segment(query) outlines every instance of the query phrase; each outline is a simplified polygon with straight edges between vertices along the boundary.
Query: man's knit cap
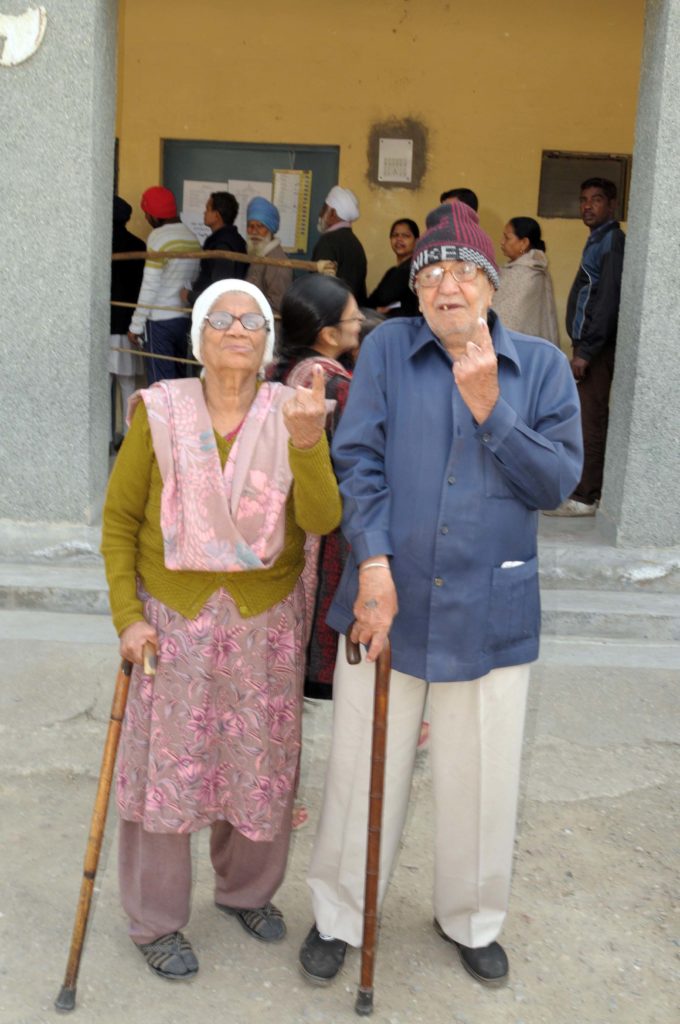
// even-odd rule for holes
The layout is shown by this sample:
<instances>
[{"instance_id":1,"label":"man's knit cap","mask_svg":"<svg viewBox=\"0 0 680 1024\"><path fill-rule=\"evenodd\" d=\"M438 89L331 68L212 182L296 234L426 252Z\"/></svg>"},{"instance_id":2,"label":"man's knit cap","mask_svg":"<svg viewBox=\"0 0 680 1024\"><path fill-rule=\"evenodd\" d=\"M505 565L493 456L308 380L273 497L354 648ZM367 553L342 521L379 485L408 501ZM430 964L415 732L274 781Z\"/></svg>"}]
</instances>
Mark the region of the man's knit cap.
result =
<instances>
[{"instance_id":1,"label":"man's knit cap","mask_svg":"<svg viewBox=\"0 0 680 1024\"><path fill-rule=\"evenodd\" d=\"M416 275L423 267L443 261L470 261L484 271L495 288L499 287L499 274L491 238L480 226L477 213L459 200L446 202L431 212L426 219L426 231L417 241L412 258L409 280L410 287L415 290L414 282Z\"/></svg>"}]
</instances>

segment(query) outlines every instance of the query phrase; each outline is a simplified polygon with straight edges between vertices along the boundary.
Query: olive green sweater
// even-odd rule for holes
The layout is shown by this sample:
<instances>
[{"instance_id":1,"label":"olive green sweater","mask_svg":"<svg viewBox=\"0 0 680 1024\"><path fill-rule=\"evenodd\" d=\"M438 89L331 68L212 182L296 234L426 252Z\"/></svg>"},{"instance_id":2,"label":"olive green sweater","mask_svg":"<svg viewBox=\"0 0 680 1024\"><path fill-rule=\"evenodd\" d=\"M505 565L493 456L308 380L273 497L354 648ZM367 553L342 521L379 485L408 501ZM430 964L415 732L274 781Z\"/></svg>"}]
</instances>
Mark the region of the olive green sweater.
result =
<instances>
[{"instance_id":1,"label":"olive green sweater","mask_svg":"<svg viewBox=\"0 0 680 1024\"><path fill-rule=\"evenodd\" d=\"M142 604L137 595L136 582L138 575L148 593L186 618L194 619L212 593L223 587L229 592L243 617L257 615L276 604L291 592L303 569L305 532L326 535L338 526L341 516L340 497L331 464L326 434L312 449L302 450L288 446L293 482L287 504L284 548L271 568L231 573L168 570L165 566L160 519L162 480L154 452L145 405L140 402L111 474L104 507L101 550L104 557L114 624L119 634L129 625L144 618ZM221 464L225 465L231 446L221 435L215 433Z\"/></svg>"}]
</instances>

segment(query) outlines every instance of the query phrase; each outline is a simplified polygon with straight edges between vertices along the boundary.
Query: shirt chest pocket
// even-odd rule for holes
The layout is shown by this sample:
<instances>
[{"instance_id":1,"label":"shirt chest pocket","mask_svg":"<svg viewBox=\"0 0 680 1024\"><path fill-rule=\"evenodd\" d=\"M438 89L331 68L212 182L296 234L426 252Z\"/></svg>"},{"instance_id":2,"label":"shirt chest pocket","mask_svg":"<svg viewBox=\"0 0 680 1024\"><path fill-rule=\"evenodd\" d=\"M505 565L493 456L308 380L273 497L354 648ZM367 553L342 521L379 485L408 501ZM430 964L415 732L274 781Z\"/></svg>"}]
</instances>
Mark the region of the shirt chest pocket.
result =
<instances>
[{"instance_id":1,"label":"shirt chest pocket","mask_svg":"<svg viewBox=\"0 0 680 1024\"><path fill-rule=\"evenodd\" d=\"M523 563L506 568L497 567L492 570L492 576L488 626L489 650L503 649L538 635L540 619L540 606L537 556Z\"/></svg>"}]
</instances>

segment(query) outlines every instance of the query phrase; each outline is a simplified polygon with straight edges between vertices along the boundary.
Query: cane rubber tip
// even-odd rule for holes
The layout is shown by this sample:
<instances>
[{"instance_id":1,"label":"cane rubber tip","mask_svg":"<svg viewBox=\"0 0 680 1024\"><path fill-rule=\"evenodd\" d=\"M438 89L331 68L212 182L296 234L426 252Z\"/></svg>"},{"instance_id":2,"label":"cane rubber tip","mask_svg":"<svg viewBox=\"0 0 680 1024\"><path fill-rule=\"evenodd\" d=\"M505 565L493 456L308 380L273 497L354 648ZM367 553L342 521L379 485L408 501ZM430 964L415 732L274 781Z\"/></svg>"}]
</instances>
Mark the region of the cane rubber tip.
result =
<instances>
[{"instance_id":1,"label":"cane rubber tip","mask_svg":"<svg viewBox=\"0 0 680 1024\"><path fill-rule=\"evenodd\" d=\"M373 1010L373 990L359 988L357 994L355 1005L355 1012L361 1016L367 1016L372 1014Z\"/></svg>"},{"instance_id":2,"label":"cane rubber tip","mask_svg":"<svg viewBox=\"0 0 680 1024\"><path fill-rule=\"evenodd\" d=\"M70 988L63 986L54 1004L57 1011L64 1012L72 1011L75 1007L75 1002L76 992L75 988Z\"/></svg>"}]
</instances>

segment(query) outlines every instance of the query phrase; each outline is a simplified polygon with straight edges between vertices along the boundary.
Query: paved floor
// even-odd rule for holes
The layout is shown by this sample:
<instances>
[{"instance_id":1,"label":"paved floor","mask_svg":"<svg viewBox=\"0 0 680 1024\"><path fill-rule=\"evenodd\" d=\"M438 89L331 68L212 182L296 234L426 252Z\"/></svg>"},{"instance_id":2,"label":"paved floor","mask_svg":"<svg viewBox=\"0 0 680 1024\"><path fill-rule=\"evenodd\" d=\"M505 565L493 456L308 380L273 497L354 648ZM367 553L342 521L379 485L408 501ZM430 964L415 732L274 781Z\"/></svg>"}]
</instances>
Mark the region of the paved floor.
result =
<instances>
[{"instance_id":1,"label":"paved floor","mask_svg":"<svg viewBox=\"0 0 680 1024\"><path fill-rule=\"evenodd\" d=\"M512 980L505 989L487 992L469 978L431 927L430 786L426 753L418 757L410 815L397 870L384 909L377 969L374 1021L384 1024L676 1024L680 1020L679 789L678 645L561 640L546 642L532 681L511 915L503 937L511 959ZM39 1024L56 1019L53 1003L63 977L117 659L114 633L106 617L6 611L0 613L3 682L0 692L0 811L2 823L2 895L0 899L0 1024ZM328 990L310 988L297 973L296 952L310 924L310 905L304 881L318 809L330 726L329 705L309 705L305 714L305 748L301 794L310 809L310 824L295 836L288 875L277 900L287 916L289 938L273 949L251 940L237 924L214 911L205 834L196 837L194 912L187 931L201 960L200 974L190 985L173 985L153 977L127 938L116 886L115 818L110 816L73 1018L91 1024L182 1024L212 1021L340 1024L352 1019L360 956L352 952L342 975Z\"/></svg>"}]
</instances>

